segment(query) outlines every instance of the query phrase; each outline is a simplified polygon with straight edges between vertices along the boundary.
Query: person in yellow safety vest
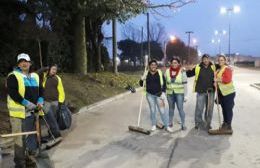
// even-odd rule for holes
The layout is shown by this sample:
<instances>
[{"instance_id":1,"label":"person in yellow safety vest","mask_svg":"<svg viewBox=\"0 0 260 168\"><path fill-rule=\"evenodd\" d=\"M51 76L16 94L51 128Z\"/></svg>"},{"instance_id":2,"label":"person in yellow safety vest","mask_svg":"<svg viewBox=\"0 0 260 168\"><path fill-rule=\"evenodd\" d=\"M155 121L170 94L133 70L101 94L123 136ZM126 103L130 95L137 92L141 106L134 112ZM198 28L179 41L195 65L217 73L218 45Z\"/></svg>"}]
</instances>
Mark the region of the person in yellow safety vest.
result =
<instances>
[{"instance_id":1,"label":"person in yellow safety vest","mask_svg":"<svg viewBox=\"0 0 260 168\"><path fill-rule=\"evenodd\" d=\"M208 54L204 54L201 59L201 63L196 65L192 70L187 70L186 72L188 77L192 77L195 76L194 85L193 91L197 93L196 103L195 116L195 129L204 128L208 129L207 130L211 129L211 123L213 115L214 101L215 92L214 85L214 74L216 69L215 65L211 62ZM202 118L202 117L204 111L204 120L204 122Z\"/></svg>"},{"instance_id":2,"label":"person in yellow safety vest","mask_svg":"<svg viewBox=\"0 0 260 168\"><path fill-rule=\"evenodd\" d=\"M144 87L146 93L146 97L149 105L150 111L150 115L152 126L151 131L155 131L156 129L157 122L156 117L156 109L158 109L160 113L161 118L163 122L164 128L169 132L173 132L173 131L169 126L168 115L165 109L165 103L166 99L165 92L166 87L165 78L161 70L156 68L159 66L156 60L152 60L148 62L149 68L149 70L144 73L144 74L139 82L140 86Z\"/></svg>"},{"instance_id":3,"label":"person in yellow safety vest","mask_svg":"<svg viewBox=\"0 0 260 168\"><path fill-rule=\"evenodd\" d=\"M181 128L182 130L186 130L185 121L185 113L183 109L183 105L185 100L187 100L186 95L187 97L187 78L186 73L182 68L180 63L180 59L177 57L173 57L170 62L171 64L170 68L167 69L165 73L166 79L166 90L167 98L169 106L169 126L172 127L173 125L173 120L175 105L176 104L178 109L181 120Z\"/></svg>"},{"instance_id":4,"label":"person in yellow safety vest","mask_svg":"<svg viewBox=\"0 0 260 168\"><path fill-rule=\"evenodd\" d=\"M22 53L17 56L17 62L18 66L8 75L7 80L7 91L8 89L7 104L8 108L10 117L10 121L12 129L12 133L17 133L31 131L35 131L35 115L33 115L35 109L38 105L41 109L44 100L42 96L43 94L43 89L40 82L39 77L36 73L30 73L31 61L29 55L24 53ZM23 137L21 136L16 136L14 139L14 157L15 167L24 168L33 163L28 159L28 155L36 155L38 146L37 142L37 138L35 134Z\"/></svg>"},{"instance_id":5,"label":"person in yellow safety vest","mask_svg":"<svg viewBox=\"0 0 260 168\"><path fill-rule=\"evenodd\" d=\"M232 124L233 112L234 104L235 106L234 99L236 94L232 78L232 74L233 72L231 68L232 67L227 66L227 60L225 56L221 54L218 58L218 62L221 68L217 70L215 77L215 79L218 91L219 102L222 108L223 118L223 123L221 128L216 130L209 130L210 135L211 134L232 134L233 132L231 124Z\"/></svg>"},{"instance_id":6,"label":"person in yellow safety vest","mask_svg":"<svg viewBox=\"0 0 260 168\"><path fill-rule=\"evenodd\" d=\"M50 127L51 132L58 141L62 140L60 131L59 126L57 122L57 115L56 113L58 109L59 111L60 105L64 103L65 99L65 94L61 78L57 75L58 66L56 64L52 65L48 68L43 68L43 70L42 71L47 70L47 72L42 73L41 70L39 72L43 78L44 96L43 95L45 102L44 101L44 106L43 108L45 113L45 117ZM43 141L47 141L52 140L51 134L47 137L43 138Z\"/></svg>"}]
</instances>

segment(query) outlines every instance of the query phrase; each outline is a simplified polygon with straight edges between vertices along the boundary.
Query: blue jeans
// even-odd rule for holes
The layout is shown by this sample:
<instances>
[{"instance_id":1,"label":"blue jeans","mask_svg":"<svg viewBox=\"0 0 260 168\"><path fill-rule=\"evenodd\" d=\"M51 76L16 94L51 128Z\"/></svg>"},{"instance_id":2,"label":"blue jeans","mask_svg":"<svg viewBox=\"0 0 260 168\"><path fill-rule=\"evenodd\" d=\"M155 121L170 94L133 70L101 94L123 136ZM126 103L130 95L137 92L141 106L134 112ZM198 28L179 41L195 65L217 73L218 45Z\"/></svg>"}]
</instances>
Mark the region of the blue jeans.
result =
<instances>
[{"instance_id":1,"label":"blue jeans","mask_svg":"<svg viewBox=\"0 0 260 168\"><path fill-rule=\"evenodd\" d=\"M44 108L45 116L44 116L50 128L51 132L54 136L56 138L61 136L61 135L58 123L57 122L56 116L56 112L58 109L58 103L57 101L49 102L45 101Z\"/></svg>"},{"instance_id":2,"label":"blue jeans","mask_svg":"<svg viewBox=\"0 0 260 168\"><path fill-rule=\"evenodd\" d=\"M178 109L181 120L182 126L186 125L185 124L185 113L183 109L184 99L184 94L178 94L175 93L171 94L167 94L167 98L169 106L169 124L172 124L173 122L174 112L175 108L175 104L177 105L177 109Z\"/></svg>"},{"instance_id":3,"label":"blue jeans","mask_svg":"<svg viewBox=\"0 0 260 168\"><path fill-rule=\"evenodd\" d=\"M160 113L161 119L164 125L164 126L168 127L168 119L167 114L165 108L166 107L160 107L161 100L160 97L155 96L148 93L147 93L146 97L149 105L150 111L150 116L152 124L152 126L155 126L157 122L156 117L156 109L158 109Z\"/></svg>"},{"instance_id":4,"label":"blue jeans","mask_svg":"<svg viewBox=\"0 0 260 168\"><path fill-rule=\"evenodd\" d=\"M197 97L195 113L195 125L197 126L201 126L203 125L203 121L202 117L204 109L205 109L204 118L205 121L208 127L209 125L210 127L213 115L214 101L214 97L215 93L214 92L210 92L208 93L197 93Z\"/></svg>"}]
</instances>

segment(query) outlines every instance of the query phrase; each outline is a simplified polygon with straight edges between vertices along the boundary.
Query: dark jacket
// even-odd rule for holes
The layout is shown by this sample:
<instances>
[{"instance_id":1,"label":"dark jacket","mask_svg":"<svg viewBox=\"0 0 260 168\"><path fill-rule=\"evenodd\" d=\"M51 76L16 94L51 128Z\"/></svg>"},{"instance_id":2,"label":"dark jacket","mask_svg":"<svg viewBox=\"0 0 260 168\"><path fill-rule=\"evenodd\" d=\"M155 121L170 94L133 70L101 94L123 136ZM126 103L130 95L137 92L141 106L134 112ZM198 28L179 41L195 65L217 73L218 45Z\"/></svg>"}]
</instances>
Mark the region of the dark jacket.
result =
<instances>
[{"instance_id":1,"label":"dark jacket","mask_svg":"<svg viewBox=\"0 0 260 168\"><path fill-rule=\"evenodd\" d=\"M211 67L212 64L211 61L208 67L205 67L203 63L200 63L199 65L201 69L200 70L200 71L196 85L195 90L195 92L200 93L207 93L208 90L214 91L214 72ZM197 67L195 67L191 70L186 71L187 77L191 77L195 76L195 68Z\"/></svg>"},{"instance_id":2,"label":"dark jacket","mask_svg":"<svg viewBox=\"0 0 260 168\"><path fill-rule=\"evenodd\" d=\"M58 101L58 98L59 94L57 89L58 83L58 78L55 76L47 76L47 77L44 90L44 97L45 101Z\"/></svg>"},{"instance_id":3,"label":"dark jacket","mask_svg":"<svg viewBox=\"0 0 260 168\"><path fill-rule=\"evenodd\" d=\"M154 75L149 72L148 73L146 79L146 92L153 95L157 96L161 96L162 92L165 92L166 90L166 81L164 75L163 78L163 86L161 86L160 81L160 77L158 72L157 71ZM143 86L143 82L141 79L139 82L140 86Z\"/></svg>"}]
</instances>

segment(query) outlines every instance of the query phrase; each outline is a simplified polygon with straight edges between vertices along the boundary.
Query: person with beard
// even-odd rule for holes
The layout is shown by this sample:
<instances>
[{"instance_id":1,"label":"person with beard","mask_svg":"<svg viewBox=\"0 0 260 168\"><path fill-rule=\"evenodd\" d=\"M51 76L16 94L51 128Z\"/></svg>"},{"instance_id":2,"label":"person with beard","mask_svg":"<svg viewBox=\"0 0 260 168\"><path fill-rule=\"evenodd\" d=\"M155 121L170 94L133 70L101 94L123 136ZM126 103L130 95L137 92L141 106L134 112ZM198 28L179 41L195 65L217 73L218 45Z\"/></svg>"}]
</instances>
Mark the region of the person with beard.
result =
<instances>
[{"instance_id":1,"label":"person with beard","mask_svg":"<svg viewBox=\"0 0 260 168\"><path fill-rule=\"evenodd\" d=\"M215 65L211 62L208 54L204 54L201 59L201 63L197 64L192 70L188 70L186 71L187 77L191 77L195 76L194 85L193 91L197 93L196 103L195 116L195 129L204 128L204 125L205 126L207 130L211 129L211 123L213 114L214 100L215 91L214 84L214 74L216 70L216 69ZM204 111L204 120L204 122L202 118L202 117Z\"/></svg>"}]
</instances>

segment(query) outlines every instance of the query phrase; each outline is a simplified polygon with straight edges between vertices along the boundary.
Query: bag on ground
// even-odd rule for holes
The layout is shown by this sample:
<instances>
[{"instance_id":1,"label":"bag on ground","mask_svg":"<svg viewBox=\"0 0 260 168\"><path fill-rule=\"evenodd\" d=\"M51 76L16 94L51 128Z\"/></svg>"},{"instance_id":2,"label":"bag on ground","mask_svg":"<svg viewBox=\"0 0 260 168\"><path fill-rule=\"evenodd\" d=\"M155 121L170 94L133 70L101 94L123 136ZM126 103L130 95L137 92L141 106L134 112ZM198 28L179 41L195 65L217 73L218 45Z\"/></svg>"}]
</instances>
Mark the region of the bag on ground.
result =
<instances>
[{"instance_id":1,"label":"bag on ground","mask_svg":"<svg viewBox=\"0 0 260 168\"><path fill-rule=\"evenodd\" d=\"M61 105L60 109L57 112L57 120L60 130L64 130L70 128L72 121L72 116L71 112L67 106L65 105Z\"/></svg>"}]
</instances>

